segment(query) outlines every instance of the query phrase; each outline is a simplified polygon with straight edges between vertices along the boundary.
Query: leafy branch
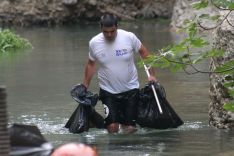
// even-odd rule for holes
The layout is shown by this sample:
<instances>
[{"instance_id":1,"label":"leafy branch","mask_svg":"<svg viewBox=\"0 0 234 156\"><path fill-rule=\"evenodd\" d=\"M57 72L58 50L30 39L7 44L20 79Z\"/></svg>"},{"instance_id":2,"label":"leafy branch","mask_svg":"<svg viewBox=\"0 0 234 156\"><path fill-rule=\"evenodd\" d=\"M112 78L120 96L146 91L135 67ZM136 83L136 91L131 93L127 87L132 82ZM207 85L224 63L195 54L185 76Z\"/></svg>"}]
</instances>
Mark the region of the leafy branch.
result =
<instances>
[{"instance_id":1,"label":"leafy branch","mask_svg":"<svg viewBox=\"0 0 234 156\"><path fill-rule=\"evenodd\" d=\"M176 44L170 45L160 50L154 55L149 56L144 62L151 66L156 67L163 68L167 68L174 72L181 70L190 75L200 73L210 74L214 73L217 74L230 75L231 78L223 85L227 88L230 97L234 97L234 60L231 60L218 67L213 71L204 71L197 68L196 65L202 61L209 59L215 59L224 56L225 52L223 49L218 49L212 48L209 41L208 41L200 34L198 30L202 29L206 31L216 29L225 21L234 28L233 24L229 20L230 15L234 9L234 2L229 0L201 0L192 4L193 8L198 9L202 9L206 8L210 5L214 6L220 10L224 10L228 11L226 15L222 17L222 19L220 15L214 15L212 16L208 14L203 14L197 17L196 15L193 19L187 19L183 22L183 26L180 31L184 32L188 35L183 40ZM208 27L201 24L203 20L210 20L216 22L216 25L212 27ZM234 101L224 104L224 109L231 110L229 111L234 111Z\"/></svg>"}]
</instances>

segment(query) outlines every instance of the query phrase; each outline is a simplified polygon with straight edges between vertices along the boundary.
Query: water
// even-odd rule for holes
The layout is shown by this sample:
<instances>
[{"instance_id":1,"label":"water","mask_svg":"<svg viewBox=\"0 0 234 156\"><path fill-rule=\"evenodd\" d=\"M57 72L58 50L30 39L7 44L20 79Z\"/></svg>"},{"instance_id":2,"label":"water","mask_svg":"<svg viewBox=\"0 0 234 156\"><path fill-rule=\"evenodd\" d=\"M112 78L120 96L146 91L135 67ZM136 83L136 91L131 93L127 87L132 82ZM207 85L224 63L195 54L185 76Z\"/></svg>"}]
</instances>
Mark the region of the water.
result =
<instances>
[{"instance_id":1,"label":"water","mask_svg":"<svg viewBox=\"0 0 234 156\"><path fill-rule=\"evenodd\" d=\"M73 85L82 81L83 77L84 67L88 54L88 42L93 35L97 34L100 30L97 24L85 24L73 26L46 28L42 27L36 28L21 28L13 29L20 35L30 40L34 47L32 51L10 55L5 54L0 56L0 84L7 85L8 99L9 123L20 123L37 125L45 137L56 146L70 142L81 142L96 147L100 155L145 156L156 156L211 155L215 155L232 150L232 145L234 142L233 131L221 130L209 126L208 121L208 113L209 97L208 93L209 85L208 75L199 74L190 76L181 72L173 74L166 70L157 69L157 77L166 89L168 99L171 105L182 119L184 120L185 124L177 129L159 130L141 128L134 134L127 135L121 134L110 135L104 130L92 129L88 132L80 134L70 134L67 129L62 128L76 107L76 102L70 97L69 92ZM143 22L139 23L121 23L120 27L136 33L150 51L154 52L158 49L170 43L178 41L180 37L173 32L170 32L166 24L154 22ZM89 90L94 92L98 92L97 79L95 74ZM143 69L139 69L139 75L142 87L146 82L146 75ZM95 109L103 115L102 105L99 102ZM208 62L204 62L198 67L207 71Z\"/></svg>"}]
</instances>

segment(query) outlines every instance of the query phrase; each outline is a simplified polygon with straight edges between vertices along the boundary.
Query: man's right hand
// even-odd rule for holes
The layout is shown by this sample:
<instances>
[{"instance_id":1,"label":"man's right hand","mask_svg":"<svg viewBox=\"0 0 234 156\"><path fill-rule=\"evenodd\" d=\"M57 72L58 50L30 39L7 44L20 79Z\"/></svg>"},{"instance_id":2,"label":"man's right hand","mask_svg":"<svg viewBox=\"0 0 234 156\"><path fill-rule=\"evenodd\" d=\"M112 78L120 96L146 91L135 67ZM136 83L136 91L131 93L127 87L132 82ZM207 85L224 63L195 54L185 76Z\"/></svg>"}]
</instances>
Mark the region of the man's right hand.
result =
<instances>
[{"instance_id":1,"label":"man's right hand","mask_svg":"<svg viewBox=\"0 0 234 156\"><path fill-rule=\"evenodd\" d=\"M149 82L154 81L152 82L157 82L157 80L155 76L149 76L148 79Z\"/></svg>"}]
</instances>

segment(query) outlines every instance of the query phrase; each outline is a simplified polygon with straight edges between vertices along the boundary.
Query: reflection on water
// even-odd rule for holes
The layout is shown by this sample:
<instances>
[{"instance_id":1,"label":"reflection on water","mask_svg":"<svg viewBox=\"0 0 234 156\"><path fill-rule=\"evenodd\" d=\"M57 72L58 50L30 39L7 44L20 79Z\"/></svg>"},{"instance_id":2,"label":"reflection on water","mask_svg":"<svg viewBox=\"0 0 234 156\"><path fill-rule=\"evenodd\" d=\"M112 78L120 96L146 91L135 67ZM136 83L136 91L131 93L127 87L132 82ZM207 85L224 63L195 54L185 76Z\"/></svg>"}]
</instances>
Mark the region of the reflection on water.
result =
<instances>
[{"instance_id":1,"label":"reflection on water","mask_svg":"<svg viewBox=\"0 0 234 156\"><path fill-rule=\"evenodd\" d=\"M34 47L32 51L21 54L19 53L10 57L1 57L0 62L0 84L6 84L8 93L8 106L10 123L36 124L41 131L55 146L69 142L82 142L91 145L96 146L100 155L145 156L159 156L208 155L213 155L232 149L232 144L234 143L233 132L229 131L214 129L208 125L208 106L209 102L208 89L209 85L208 76L200 74L191 76L180 73L173 74L166 70L157 69L157 77L166 89L168 100L174 109L185 122L185 124L177 129L159 130L141 128L134 134L129 135L123 134L109 135L104 129L90 129L90 131L80 134L71 134L63 127L66 122L77 105L75 101L70 97L69 92L73 85L82 81L83 77L83 70L88 54L88 42L93 35L99 33L99 26L95 24L48 28L21 28L15 29L18 33L30 40ZM180 37L168 31L167 26L159 23L150 22L140 23L121 23L120 27L136 33L148 49L153 52L162 47L177 40ZM146 82L146 75L143 69L139 69L139 76L142 87ZM96 74L89 89L94 92L98 92L97 79ZM101 103L98 103L96 107L97 111L103 114ZM199 67L205 70L208 66L208 62L203 62Z\"/></svg>"}]
</instances>

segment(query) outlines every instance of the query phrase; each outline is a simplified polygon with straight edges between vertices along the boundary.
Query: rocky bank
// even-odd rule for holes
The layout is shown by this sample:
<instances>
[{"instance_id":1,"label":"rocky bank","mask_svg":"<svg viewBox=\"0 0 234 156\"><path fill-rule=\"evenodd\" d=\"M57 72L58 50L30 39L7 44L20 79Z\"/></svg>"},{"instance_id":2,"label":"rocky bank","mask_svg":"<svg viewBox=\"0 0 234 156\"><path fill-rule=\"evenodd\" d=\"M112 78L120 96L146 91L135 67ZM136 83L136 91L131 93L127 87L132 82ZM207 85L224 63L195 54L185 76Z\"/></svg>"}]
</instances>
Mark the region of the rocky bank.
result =
<instances>
[{"instance_id":1,"label":"rocky bank","mask_svg":"<svg viewBox=\"0 0 234 156\"><path fill-rule=\"evenodd\" d=\"M219 128L232 129L234 128L234 113L224 110L223 107L224 104L233 100L233 97L228 96L227 90L224 87L224 83L228 81L227 80L231 78L234 79L234 75L227 75L223 76L219 74L211 74L210 77L211 83L210 88L210 92L211 102L209 106L209 110L210 124L214 126ZM214 48L221 49L225 50L225 55L226 56L215 59L214 58L211 62L211 71L212 71L221 64L223 64L228 61L234 59L234 27L230 26L226 20L221 26L217 28L214 34ZM234 16L230 16L230 18L234 19Z\"/></svg>"},{"instance_id":2,"label":"rocky bank","mask_svg":"<svg viewBox=\"0 0 234 156\"><path fill-rule=\"evenodd\" d=\"M171 17L174 4L174 0L118 0L114 1L108 0L1 0L0 5L0 23L2 24L19 25L23 26L32 25L44 25L63 24L76 22L80 20L87 20L87 21L99 19L100 15L105 12L109 12L114 14L121 19L128 20L133 20L139 18L153 18L162 17L169 18Z\"/></svg>"},{"instance_id":3,"label":"rocky bank","mask_svg":"<svg viewBox=\"0 0 234 156\"><path fill-rule=\"evenodd\" d=\"M174 5L173 10L171 21L171 26L175 28L179 28L183 26L183 24L184 20L189 19L194 19L195 16L199 16L202 14L208 14L211 16L217 15L218 13L218 9L212 6L210 6L204 9L199 10L193 9L192 4L193 3L198 1L200 0L176 0ZM206 26L210 27L215 23L211 23L213 22L207 20L203 25Z\"/></svg>"}]
</instances>

